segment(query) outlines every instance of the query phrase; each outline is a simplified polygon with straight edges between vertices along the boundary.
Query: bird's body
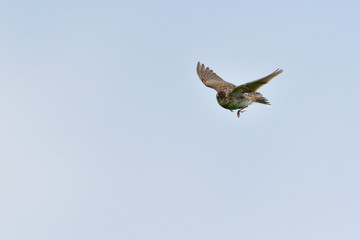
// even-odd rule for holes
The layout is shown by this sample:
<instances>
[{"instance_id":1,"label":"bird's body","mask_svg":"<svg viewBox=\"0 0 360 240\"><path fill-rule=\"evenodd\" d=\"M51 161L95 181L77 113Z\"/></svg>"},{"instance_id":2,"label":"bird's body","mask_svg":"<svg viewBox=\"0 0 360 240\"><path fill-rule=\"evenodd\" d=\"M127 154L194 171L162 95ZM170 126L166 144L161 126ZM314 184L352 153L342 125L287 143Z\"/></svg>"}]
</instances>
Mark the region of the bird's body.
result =
<instances>
[{"instance_id":1,"label":"bird's body","mask_svg":"<svg viewBox=\"0 0 360 240\"><path fill-rule=\"evenodd\" d=\"M252 104L254 100L253 99L251 96L245 93L235 97L231 95L231 91L221 91L219 95L219 92L216 96L219 105L226 109L233 110L245 108Z\"/></svg>"},{"instance_id":2,"label":"bird's body","mask_svg":"<svg viewBox=\"0 0 360 240\"><path fill-rule=\"evenodd\" d=\"M240 109L237 114L239 118L241 111L250 105L255 102L270 105L267 99L257 92L255 91L263 85L267 83L274 77L281 73L283 70L278 69L271 74L263 78L237 86L231 83L227 82L222 79L211 70L207 67L206 69L203 63L201 66L199 61L197 67L197 72L201 80L205 85L214 89L218 92L216 96L218 102L222 107L226 109L233 110Z\"/></svg>"}]
</instances>

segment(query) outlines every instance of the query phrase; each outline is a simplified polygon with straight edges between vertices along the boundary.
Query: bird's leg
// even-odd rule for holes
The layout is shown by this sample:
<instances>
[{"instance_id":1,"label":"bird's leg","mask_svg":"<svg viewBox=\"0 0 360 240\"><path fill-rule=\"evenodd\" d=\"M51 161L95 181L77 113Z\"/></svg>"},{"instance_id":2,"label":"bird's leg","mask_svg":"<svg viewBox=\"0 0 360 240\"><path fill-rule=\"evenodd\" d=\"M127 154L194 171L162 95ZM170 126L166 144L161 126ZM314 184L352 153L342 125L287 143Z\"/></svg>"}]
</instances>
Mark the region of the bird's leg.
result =
<instances>
[{"instance_id":1,"label":"bird's leg","mask_svg":"<svg viewBox=\"0 0 360 240\"><path fill-rule=\"evenodd\" d=\"M239 109L237 113L238 119L240 117L240 113L242 113L246 110L244 110L246 107Z\"/></svg>"}]
</instances>

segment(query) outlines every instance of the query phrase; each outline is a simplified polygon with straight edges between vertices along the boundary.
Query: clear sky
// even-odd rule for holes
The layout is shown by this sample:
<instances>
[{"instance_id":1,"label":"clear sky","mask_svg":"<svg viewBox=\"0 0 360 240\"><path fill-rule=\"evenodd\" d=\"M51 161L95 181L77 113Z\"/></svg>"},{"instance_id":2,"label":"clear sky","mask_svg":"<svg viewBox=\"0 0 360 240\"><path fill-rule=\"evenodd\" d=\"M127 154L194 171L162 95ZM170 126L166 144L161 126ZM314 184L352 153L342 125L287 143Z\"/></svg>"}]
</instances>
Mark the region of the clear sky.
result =
<instances>
[{"instance_id":1,"label":"clear sky","mask_svg":"<svg viewBox=\"0 0 360 240\"><path fill-rule=\"evenodd\" d=\"M12 1L0 2L0 75L0 239L13 240L81 240L113 239L132 240L219 240L279 240L360 239L360 118L359 107L360 1L187 1L38 1ZM238 84L260 78L280 67L286 71L259 90L271 101L272 107L253 104L240 118L217 104L214 90L203 86L195 71L197 61L203 62L226 80Z\"/></svg>"}]
</instances>

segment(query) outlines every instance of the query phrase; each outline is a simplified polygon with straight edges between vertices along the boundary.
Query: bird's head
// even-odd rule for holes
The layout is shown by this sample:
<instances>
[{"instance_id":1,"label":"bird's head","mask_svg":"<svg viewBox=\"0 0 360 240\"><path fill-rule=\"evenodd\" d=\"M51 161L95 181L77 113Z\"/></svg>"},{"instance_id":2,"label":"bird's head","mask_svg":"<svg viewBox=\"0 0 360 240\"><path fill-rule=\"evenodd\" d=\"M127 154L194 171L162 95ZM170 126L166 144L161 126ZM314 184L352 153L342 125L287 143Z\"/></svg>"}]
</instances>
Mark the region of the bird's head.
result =
<instances>
[{"instance_id":1,"label":"bird's head","mask_svg":"<svg viewBox=\"0 0 360 240\"><path fill-rule=\"evenodd\" d=\"M226 93L223 91L219 91L216 96L218 100L222 100L226 97Z\"/></svg>"}]
</instances>

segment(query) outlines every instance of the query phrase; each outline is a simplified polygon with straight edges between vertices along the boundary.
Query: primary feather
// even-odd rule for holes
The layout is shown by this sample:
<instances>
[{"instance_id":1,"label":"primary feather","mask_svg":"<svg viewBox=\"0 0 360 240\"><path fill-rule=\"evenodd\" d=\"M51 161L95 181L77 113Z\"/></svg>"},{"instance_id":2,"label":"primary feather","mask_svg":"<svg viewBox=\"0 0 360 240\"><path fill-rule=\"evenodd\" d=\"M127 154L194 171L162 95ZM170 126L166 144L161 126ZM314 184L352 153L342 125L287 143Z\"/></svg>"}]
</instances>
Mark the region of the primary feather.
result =
<instances>
[{"instance_id":1,"label":"primary feather","mask_svg":"<svg viewBox=\"0 0 360 240\"><path fill-rule=\"evenodd\" d=\"M232 89L236 87L234 84L230 83L225 81L221 78L209 68L205 68L204 64L200 64L200 62L198 62L197 67L197 71L198 75L201 80L206 86L214 89L218 92L222 90L223 89L228 89L228 88Z\"/></svg>"}]
</instances>

